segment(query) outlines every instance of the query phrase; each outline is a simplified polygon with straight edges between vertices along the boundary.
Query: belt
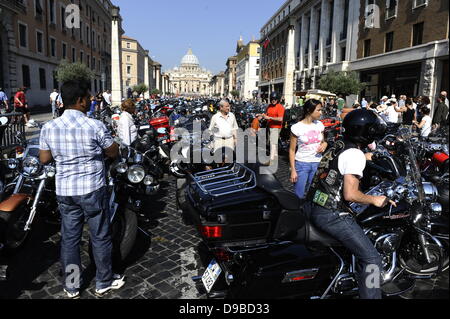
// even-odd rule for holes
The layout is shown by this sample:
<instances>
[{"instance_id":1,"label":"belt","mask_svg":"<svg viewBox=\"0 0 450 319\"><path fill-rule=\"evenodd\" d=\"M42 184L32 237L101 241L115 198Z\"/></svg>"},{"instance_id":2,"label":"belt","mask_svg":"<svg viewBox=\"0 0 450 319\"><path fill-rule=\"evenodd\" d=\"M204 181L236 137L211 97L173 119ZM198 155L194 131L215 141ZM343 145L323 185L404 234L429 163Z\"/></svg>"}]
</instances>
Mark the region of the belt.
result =
<instances>
[{"instance_id":1,"label":"belt","mask_svg":"<svg viewBox=\"0 0 450 319\"><path fill-rule=\"evenodd\" d=\"M234 137L232 136L227 138L221 137L215 137L216 139L227 140L231 139Z\"/></svg>"}]
</instances>

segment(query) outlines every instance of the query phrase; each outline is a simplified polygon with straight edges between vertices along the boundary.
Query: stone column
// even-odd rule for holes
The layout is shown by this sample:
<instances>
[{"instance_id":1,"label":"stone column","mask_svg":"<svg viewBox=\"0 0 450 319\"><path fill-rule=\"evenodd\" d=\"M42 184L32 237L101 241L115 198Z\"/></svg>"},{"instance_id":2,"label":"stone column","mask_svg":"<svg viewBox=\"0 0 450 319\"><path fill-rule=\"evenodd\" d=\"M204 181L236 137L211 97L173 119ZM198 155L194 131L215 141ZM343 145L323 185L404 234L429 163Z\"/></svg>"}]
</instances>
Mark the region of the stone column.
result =
<instances>
[{"instance_id":1,"label":"stone column","mask_svg":"<svg viewBox=\"0 0 450 319\"><path fill-rule=\"evenodd\" d=\"M156 72L156 88L161 91L161 84L160 86L161 76L159 67L157 67Z\"/></svg>"},{"instance_id":2,"label":"stone column","mask_svg":"<svg viewBox=\"0 0 450 319\"><path fill-rule=\"evenodd\" d=\"M122 79L122 70L121 47L121 37L123 33L122 27L121 25L122 19L120 15L120 10L117 6L112 9L117 9L117 15L113 15L112 20L112 30L111 53L111 79L112 83L111 87L112 99L112 105L120 105L122 101L122 94L123 90Z\"/></svg>"},{"instance_id":3,"label":"stone column","mask_svg":"<svg viewBox=\"0 0 450 319\"><path fill-rule=\"evenodd\" d=\"M286 51L287 51L286 58L285 82L284 87L284 94L285 102L291 107L294 103L294 83L295 61L295 43L296 27L297 25L295 17L292 17L290 21L290 25L288 28L288 33Z\"/></svg>"},{"instance_id":4,"label":"stone column","mask_svg":"<svg viewBox=\"0 0 450 319\"><path fill-rule=\"evenodd\" d=\"M437 64L435 58L426 59L422 64L421 79L419 89L419 94L429 97L432 104L432 112L431 116L435 115L434 114L435 97L437 88Z\"/></svg>"},{"instance_id":5,"label":"stone column","mask_svg":"<svg viewBox=\"0 0 450 319\"><path fill-rule=\"evenodd\" d=\"M343 25L344 15L344 10L343 6L344 4L343 0L334 0L334 16L332 36L331 53L332 59L331 59L333 64L334 63L338 62L337 57L339 53L339 48L340 48L339 44L340 40L340 33Z\"/></svg>"},{"instance_id":6,"label":"stone column","mask_svg":"<svg viewBox=\"0 0 450 319\"><path fill-rule=\"evenodd\" d=\"M145 99L149 99L150 97L150 79L149 66L149 62L148 51L146 51L146 55L144 61L144 82L146 86L147 84L148 89L144 94Z\"/></svg>"},{"instance_id":7,"label":"stone column","mask_svg":"<svg viewBox=\"0 0 450 319\"><path fill-rule=\"evenodd\" d=\"M321 7L321 31L319 37L319 66L322 66L326 64L326 58L325 49L328 32L330 23L329 19L330 9L330 5L329 0L322 0Z\"/></svg>"},{"instance_id":8,"label":"stone column","mask_svg":"<svg viewBox=\"0 0 450 319\"><path fill-rule=\"evenodd\" d=\"M304 70L305 68L304 63L305 65L305 51L308 45L307 41L308 21L307 17L303 14L301 18L302 22L301 29L301 35L300 54L300 66L299 70Z\"/></svg>"}]
</instances>

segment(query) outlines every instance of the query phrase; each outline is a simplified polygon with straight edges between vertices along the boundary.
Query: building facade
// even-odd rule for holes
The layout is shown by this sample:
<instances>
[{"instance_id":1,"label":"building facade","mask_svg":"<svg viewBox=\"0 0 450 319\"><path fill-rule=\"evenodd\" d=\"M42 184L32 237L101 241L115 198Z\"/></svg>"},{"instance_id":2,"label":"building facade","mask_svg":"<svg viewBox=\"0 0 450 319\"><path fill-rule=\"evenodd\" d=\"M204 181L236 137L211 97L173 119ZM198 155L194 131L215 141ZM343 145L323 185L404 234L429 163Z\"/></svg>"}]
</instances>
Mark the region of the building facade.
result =
<instances>
[{"instance_id":1,"label":"building facade","mask_svg":"<svg viewBox=\"0 0 450 319\"><path fill-rule=\"evenodd\" d=\"M283 5L261 29L261 42L262 47L260 93L262 98L266 98L273 90L282 94L288 107L295 102L296 92L317 88L319 78L330 68L337 70L347 70L348 61L356 59L356 54L360 6L359 1L343 0L288 0Z\"/></svg>"},{"instance_id":2,"label":"building facade","mask_svg":"<svg viewBox=\"0 0 450 319\"><path fill-rule=\"evenodd\" d=\"M191 49L189 49L186 55L182 58L180 66L165 72L169 78L169 91L174 94L181 95L192 95L201 96L209 95L212 75L208 70L201 68L199 60L193 53Z\"/></svg>"},{"instance_id":3,"label":"building facade","mask_svg":"<svg viewBox=\"0 0 450 319\"><path fill-rule=\"evenodd\" d=\"M237 64L237 56L233 56L228 58L226 63L225 78L225 96L229 98L233 98L232 93L232 92L237 90L236 70Z\"/></svg>"},{"instance_id":4,"label":"building facade","mask_svg":"<svg viewBox=\"0 0 450 319\"><path fill-rule=\"evenodd\" d=\"M139 84L146 84L150 83L150 72L148 72L149 60L145 57L148 57L148 51L144 50L138 41L134 39L127 36L122 36L121 40L122 42L122 72L123 92L123 96L127 96L128 90Z\"/></svg>"},{"instance_id":5,"label":"building facade","mask_svg":"<svg viewBox=\"0 0 450 319\"><path fill-rule=\"evenodd\" d=\"M49 93L60 85L55 79L55 70L62 60L85 63L94 72L95 76L91 84L91 91L96 92L104 89L111 88L111 13L112 3L108 0L97 0L93 1L81 0L5 0L0 2L0 84L5 90L8 95L12 96L18 88L23 86L28 88L27 97L30 106L44 106L49 104ZM72 25L67 17L73 13L70 9L71 4L78 5L80 16L80 26Z\"/></svg>"},{"instance_id":6,"label":"building facade","mask_svg":"<svg viewBox=\"0 0 450 319\"><path fill-rule=\"evenodd\" d=\"M210 83L210 96L217 97L221 97L221 98L225 96L225 74L224 72L220 72L219 74L213 76Z\"/></svg>"},{"instance_id":7,"label":"building facade","mask_svg":"<svg viewBox=\"0 0 450 319\"><path fill-rule=\"evenodd\" d=\"M260 45L258 41L251 41L245 46L241 48L237 56L236 76L237 86L237 90L240 94L241 99L249 100L254 98L255 92L257 96L259 80L260 64Z\"/></svg>"},{"instance_id":8,"label":"building facade","mask_svg":"<svg viewBox=\"0 0 450 319\"><path fill-rule=\"evenodd\" d=\"M448 12L448 0L406 0L402 1L390 0L288 0L281 7L261 29L261 40L262 50L260 80L259 86L261 97L266 98L273 90L283 94L288 106L295 102L295 93L318 88L319 78L330 70L341 71L358 71L362 81L368 83L368 88L361 93L367 98L377 100L383 95L404 94L409 96L426 95L433 100L440 90L448 90L448 35L449 31Z\"/></svg>"},{"instance_id":9,"label":"building facade","mask_svg":"<svg viewBox=\"0 0 450 319\"><path fill-rule=\"evenodd\" d=\"M443 90L449 91L448 73L449 63L449 2L444 0L419 0L399 1L361 0L360 19L366 23L359 23L359 34L357 50L357 60L351 63L350 68L360 73L362 81L368 83L367 89L361 93L369 99L378 100L381 96L390 94L413 96L423 95L429 97L433 102L438 94Z\"/></svg>"}]
</instances>

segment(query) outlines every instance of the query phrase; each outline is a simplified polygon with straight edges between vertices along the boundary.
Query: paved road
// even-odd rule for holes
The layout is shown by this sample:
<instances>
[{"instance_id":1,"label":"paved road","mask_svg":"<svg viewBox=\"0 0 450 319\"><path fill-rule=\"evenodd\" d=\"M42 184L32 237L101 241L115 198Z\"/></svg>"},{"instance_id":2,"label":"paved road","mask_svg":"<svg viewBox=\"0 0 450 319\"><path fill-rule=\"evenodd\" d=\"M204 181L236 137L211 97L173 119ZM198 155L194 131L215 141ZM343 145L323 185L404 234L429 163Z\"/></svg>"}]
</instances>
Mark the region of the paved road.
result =
<instances>
[{"instance_id":1,"label":"paved road","mask_svg":"<svg viewBox=\"0 0 450 319\"><path fill-rule=\"evenodd\" d=\"M197 251L200 241L196 231L192 226L185 225L176 210L175 203L175 179L169 178L163 183L162 192L158 196L151 199L151 203L148 207L146 219L140 221L141 230L138 234L137 242L127 262L128 266L126 270L127 282L124 288L105 297L111 299L204 299L205 295L200 295L190 277L204 274L204 267L198 257ZM66 296L62 293L59 261L60 239L59 226L46 224L43 220L39 220L28 242L27 247L11 260L11 276L9 282L0 282L0 298L17 299L60 299ZM433 280L418 280L415 289L410 293L406 294L401 298L430 299L449 299L449 275L448 271L441 276ZM91 299L96 298L93 293L95 274L87 252L88 237L85 229L82 242L82 263L86 270L84 276L83 299ZM283 181L288 181L288 165L284 159L277 175ZM36 130L28 130L28 136L36 136ZM38 121L47 119L45 115L34 117ZM292 189L290 185L285 183L286 187Z\"/></svg>"}]
</instances>

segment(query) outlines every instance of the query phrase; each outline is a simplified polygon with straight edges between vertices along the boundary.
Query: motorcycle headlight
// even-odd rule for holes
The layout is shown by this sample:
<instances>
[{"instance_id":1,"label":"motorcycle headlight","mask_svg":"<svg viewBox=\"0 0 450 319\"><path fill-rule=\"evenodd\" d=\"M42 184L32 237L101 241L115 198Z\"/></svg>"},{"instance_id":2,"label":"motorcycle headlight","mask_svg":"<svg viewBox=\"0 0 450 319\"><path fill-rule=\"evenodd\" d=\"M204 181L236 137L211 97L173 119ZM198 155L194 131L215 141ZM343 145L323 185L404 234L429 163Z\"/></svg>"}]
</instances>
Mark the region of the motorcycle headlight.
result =
<instances>
[{"instance_id":1,"label":"motorcycle headlight","mask_svg":"<svg viewBox=\"0 0 450 319\"><path fill-rule=\"evenodd\" d=\"M18 164L18 160L14 159L9 159L8 162L8 168L13 170L17 168Z\"/></svg>"},{"instance_id":2,"label":"motorcycle headlight","mask_svg":"<svg viewBox=\"0 0 450 319\"><path fill-rule=\"evenodd\" d=\"M146 186L149 186L153 184L155 180L153 176L149 175L147 175L144 179L144 181L143 181Z\"/></svg>"},{"instance_id":3,"label":"motorcycle headlight","mask_svg":"<svg viewBox=\"0 0 450 319\"><path fill-rule=\"evenodd\" d=\"M54 167L50 166L49 166L45 168L45 172L47 176L47 177L52 178L56 175L56 169Z\"/></svg>"},{"instance_id":4,"label":"motorcycle headlight","mask_svg":"<svg viewBox=\"0 0 450 319\"><path fill-rule=\"evenodd\" d=\"M40 163L38 159L34 157L28 157L24 159L22 163L23 172L26 174L30 175L34 175L38 173L40 169Z\"/></svg>"},{"instance_id":5,"label":"motorcycle headlight","mask_svg":"<svg viewBox=\"0 0 450 319\"><path fill-rule=\"evenodd\" d=\"M437 218L441 216L443 211L443 208L441 204L439 203L431 203L430 205L431 213L432 217Z\"/></svg>"},{"instance_id":6,"label":"motorcycle headlight","mask_svg":"<svg viewBox=\"0 0 450 319\"><path fill-rule=\"evenodd\" d=\"M128 168L127 164L125 163L119 163L116 167L116 171L121 174L123 174L127 172Z\"/></svg>"},{"instance_id":7,"label":"motorcycle headlight","mask_svg":"<svg viewBox=\"0 0 450 319\"><path fill-rule=\"evenodd\" d=\"M128 171L128 178L131 183L136 184L140 183L144 180L145 176L145 171L143 167L139 165L133 165Z\"/></svg>"}]
</instances>

